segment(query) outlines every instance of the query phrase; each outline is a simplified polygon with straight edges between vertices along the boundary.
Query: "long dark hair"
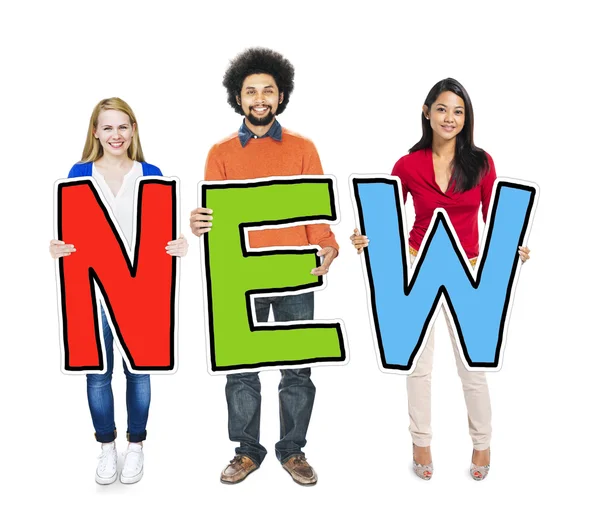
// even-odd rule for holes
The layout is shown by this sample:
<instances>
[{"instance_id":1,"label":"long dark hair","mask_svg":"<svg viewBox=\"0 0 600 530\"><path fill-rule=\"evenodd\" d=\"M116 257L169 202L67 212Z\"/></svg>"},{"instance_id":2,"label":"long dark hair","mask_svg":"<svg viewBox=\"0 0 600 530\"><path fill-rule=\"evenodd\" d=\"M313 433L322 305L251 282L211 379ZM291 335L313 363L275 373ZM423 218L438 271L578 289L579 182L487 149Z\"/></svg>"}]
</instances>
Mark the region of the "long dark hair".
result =
<instances>
[{"instance_id":1,"label":"long dark hair","mask_svg":"<svg viewBox=\"0 0 600 530\"><path fill-rule=\"evenodd\" d=\"M463 192L471 189L477 185L484 174L489 171L489 164L485 151L475 146L473 139L474 120L472 103L466 90L459 82L451 78L446 78L435 84L428 94L424 103L431 114L433 104L441 93L449 91L462 98L465 104L465 120L463 128L456 138L455 152L452 164L452 174L449 186L453 184L455 192ZM432 148L433 132L430 123L422 112L422 138L408 151L412 153L421 149Z\"/></svg>"}]
</instances>

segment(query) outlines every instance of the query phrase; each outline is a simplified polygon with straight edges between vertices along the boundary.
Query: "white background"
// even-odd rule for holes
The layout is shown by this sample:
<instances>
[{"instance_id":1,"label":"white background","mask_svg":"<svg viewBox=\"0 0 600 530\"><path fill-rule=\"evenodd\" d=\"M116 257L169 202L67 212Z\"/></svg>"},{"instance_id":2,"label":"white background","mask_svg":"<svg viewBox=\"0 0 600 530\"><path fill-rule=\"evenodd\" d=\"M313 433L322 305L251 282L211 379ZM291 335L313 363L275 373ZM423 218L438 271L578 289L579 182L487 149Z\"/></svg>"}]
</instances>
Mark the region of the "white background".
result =
<instances>
[{"instance_id":1,"label":"white background","mask_svg":"<svg viewBox=\"0 0 600 530\"><path fill-rule=\"evenodd\" d=\"M416 524L431 527L571 527L590 519L597 491L598 373L597 317L598 73L597 26L586 2L463 3L456 1L391 7L379 2L226 2L204 6L171 2L25 2L3 5L0 15L1 73L0 151L3 188L1 203L3 252L0 474L2 528L204 528L227 526L252 529L299 528L378 528ZM305 453L319 473L319 484L310 490L296 486L276 462L273 446L278 437L277 372L263 373L262 443L270 450L262 468L237 487L219 484L219 473L235 452L228 439L223 377L207 375L198 243L186 228L191 248L181 267L179 372L172 376L154 376L144 479L135 486L96 486L93 476L98 452L86 402L84 378L60 373L54 264L46 250L52 235L53 184L80 158L91 109L103 97L118 96L130 103L137 115L146 159L181 181L183 227L196 199L196 189L210 145L238 128L241 118L228 106L221 79L231 57L253 45L269 46L285 54L296 67L296 89L280 123L314 140L326 172L336 175L343 219L335 230L343 250L330 271L328 289L316 295L317 318L343 318L349 337L352 357L348 366L313 369L317 395ZM433 385L434 476L428 484L412 475L404 376L380 373L373 348L360 261L347 241L354 225L347 180L351 173L385 173L420 137L420 107L431 85L450 75L465 85L475 106L475 142L492 154L499 175L535 181L542 189L530 241L533 256L520 274L502 371L488 375L493 409L492 467L488 479L478 484L468 476L471 448L462 393L445 327L439 325ZM120 450L125 450L124 377L117 367L114 382Z\"/></svg>"}]
</instances>

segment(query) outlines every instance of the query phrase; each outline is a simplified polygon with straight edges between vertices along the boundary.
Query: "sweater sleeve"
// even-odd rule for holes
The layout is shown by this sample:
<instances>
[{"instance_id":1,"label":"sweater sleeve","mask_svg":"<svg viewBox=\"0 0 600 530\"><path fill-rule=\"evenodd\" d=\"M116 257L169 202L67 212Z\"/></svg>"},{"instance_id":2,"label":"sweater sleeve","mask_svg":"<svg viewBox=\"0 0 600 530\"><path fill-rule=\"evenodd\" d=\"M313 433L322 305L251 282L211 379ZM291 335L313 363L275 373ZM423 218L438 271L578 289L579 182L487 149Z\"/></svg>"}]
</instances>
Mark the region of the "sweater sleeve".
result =
<instances>
[{"instance_id":1,"label":"sweater sleeve","mask_svg":"<svg viewBox=\"0 0 600 530\"><path fill-rule=\"evenodd\" d=\"M404 166L403 157L397 161L392 170L392 175L400 178L403 198L403 202L406 203L407 197L409 190L408 185L406 181L406 175L404 171Z\"/></svg>"},{"instance_id":2,"label":"sweater sleeve","mask_svg":"<svg viewBox=\"0 0 600 530\"><path fill-rule=\"evenodd\" d=\"M333 247L339 252L339 246L332 231L330 229L330 225L326 224L312 224L310 225L305 225L306 233L308 241L311 244L320 246L322 248L329 247ZM319 156L315 146L312 142L308 142L307 152L304 159L303 170L303 174L308 175L322 175L324 174Z\"/></svg>"},{"instance_id":3,"label":"sweater sleeve","mask_svg":"<svg viewBox=\"0 0 600 530\"><path fill-rule=\"evenodd\" d=\"M92 171L93 163L91 162L86 163L78 162L72 166L71 170L69 171L68 178L72 178L88 176L92 176Z\"/></svg>"},{"instance_id":4,"label":"sweater sleeve","mask_svg":"<svg viewBox=\"0 0 600 530\"><path fill-rule=\"evenodd\" d=\"M481 194L482 210L483 218L484 222L487 222L487 216L492 194L494 183L496 179L496 175L495 166L491 156L486 153L488 160L489 166L489 170L487 174L483 177L481 184Z\"/></svg>"},{"instance_id":5,"label":"sweater sleeve","mask_svg":"<svg viewBox=\"0 0 600 530\"><path fill-rule=\"evenodd\" d=\"M78 176L77 168L77 164L75 164L70 170L68 176L68 178L73 178L77 176Z\"/></svg>"},{"instance_id":6,"label":"sweater sleeve","mask_svg":"<svg viewBox=\"0 0 600 530\"><path fill-rule=\"evenodd\" d=\"M219 157L217 152L218 148L218 145L214 145L210 150L207 156L205 167L204 180L225 180L227 179L223 160Z\"/></svg>"},{"instance_id":7,"label":"sweater sleeve","mask_svg":"<svg viewBox=\"0 0 600 530\"><path fill-rule=\"evenodd\" d=\"M324 174L321 163L320 158L315 146L311 141L307 141L308 145L307 146L306 152L303 163L303 175L322 175Z\"/></svg>"},{"instance_id":8,"label":"sweater sleeve","mask_svg":"<svg viewBox=\"0 0 600 530\"><path fill-rule=\"evenodd\" d=\"M307 238L310 244L317 245L322 248L329 247L334 247L339 253L339 246L336 241L335 236L327 224L314 224L310 225L305 225L306 227Z\"/></svg>"},{"instance_id":9,"label":"sweater sleeve","mask_svg":"<svg viewBox=\"0 0 600 530\"><path fill-rule=\"evenodd\" d=\"M161 171L157 166L150 164L146 162L142 162L143 174L145 176L163 176L162 172Z\"/></svg>"}]
</instances>

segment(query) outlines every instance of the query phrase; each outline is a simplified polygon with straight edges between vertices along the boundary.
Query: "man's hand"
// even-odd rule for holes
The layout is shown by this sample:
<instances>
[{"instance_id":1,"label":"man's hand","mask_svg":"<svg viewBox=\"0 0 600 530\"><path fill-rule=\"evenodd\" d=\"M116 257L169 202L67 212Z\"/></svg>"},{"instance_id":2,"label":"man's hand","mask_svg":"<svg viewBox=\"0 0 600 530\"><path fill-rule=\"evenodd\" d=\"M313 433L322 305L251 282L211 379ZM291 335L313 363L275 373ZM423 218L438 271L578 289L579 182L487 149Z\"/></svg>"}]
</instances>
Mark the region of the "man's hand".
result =
<instances>
[{"instance_id":1,"label":"man's hand","mask_svg":"<svg viewBox=\"0 0 600 530\"><path fill-rule=\"evenodd\" d=\"M191 212L190 217L190 227L192 231L196 236L200 236L205 233L211 230L213 217L212 216L213 210L206 208L197 208Z\"/></svg>"},{"instance_id":2,"label":"man's hand","mask_svg":"<svg viewBox=\"0 0 600 530\"><path fill-rule=\"evenodd\" d=\"M338 256L338 252L335 248L331 247L325 247L318 252L317 255L323 257L323 262L320 267L311 270L311 274L318 276L324 275L328 273L331 262Z\"/></svg>"},{"instance_id":3,"label":"man's hand","mask_svg":"<svg viewBox=\"0 0 600 530\"><path fill-rule=\"evenodd\" d=\"M65 257L76 251L75 247L71 244L67 244L62 241L56 240L51 240L50 244L49 249L51 256L55 259Z\"/></svg>"},{"instance_id":4,"label":"man's hand","mask_svg":"<svg viewBox=\"0 0 600 530\"><path fill-rule=\"evenodd\" d=\"M189 245L186 238L181 233L177 240L168 242L165 248L167 253L172 256L179 257L184 257L187 253Z\"/></svg>"}]
</instances>

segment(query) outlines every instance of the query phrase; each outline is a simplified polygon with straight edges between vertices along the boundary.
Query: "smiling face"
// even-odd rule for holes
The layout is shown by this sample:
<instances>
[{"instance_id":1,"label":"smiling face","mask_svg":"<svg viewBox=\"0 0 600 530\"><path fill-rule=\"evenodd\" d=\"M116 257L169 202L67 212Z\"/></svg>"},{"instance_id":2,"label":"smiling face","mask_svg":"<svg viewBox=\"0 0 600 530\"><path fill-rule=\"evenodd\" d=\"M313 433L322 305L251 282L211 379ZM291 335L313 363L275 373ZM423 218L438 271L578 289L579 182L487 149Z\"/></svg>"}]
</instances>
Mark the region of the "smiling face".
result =
<instances>
[{"instance_id":1,"label":"smiling face","mask_svg":"<svg viewBox=\"0 0 600 530\"><path fill-rule=\"evenodd\" d=\"M450 91L445 91L440 94L429 109L425 104L423 108L424 115L429 119L434 136L438 136L441 139L447 141L454 139L463 129L465 122L465 104L462 98Z\"/></svg>"},{"instance_id":2,"label":"smiling face","mask_svg":"<svg viewBox=\"0 0 600 530\"><path fill-rule=\"evenodd\" d=\"M94 136L99 140L105 155L108 154L114 156L127 156L127 151L132 141L135 129L135 123L132 124L128 115L122 111L114 110L104 110L99 113L97 126L94 131Z\"/></svg>"},{"instance_id":3,"label":"smiling face","mask_svg":"<svg viewBox=\"0 0 600 530\"><path fill-rule=\"evenodd\" d=\"M248 122L253 125L259 127L268 126L274 121L278 106L283 100L284 94L280 93L273 77L268 74L260 73L262 74L253 74L246 77L243 83L240 95L236 98L238 103L241 107Z\"/></svg>"}]
</instances>

